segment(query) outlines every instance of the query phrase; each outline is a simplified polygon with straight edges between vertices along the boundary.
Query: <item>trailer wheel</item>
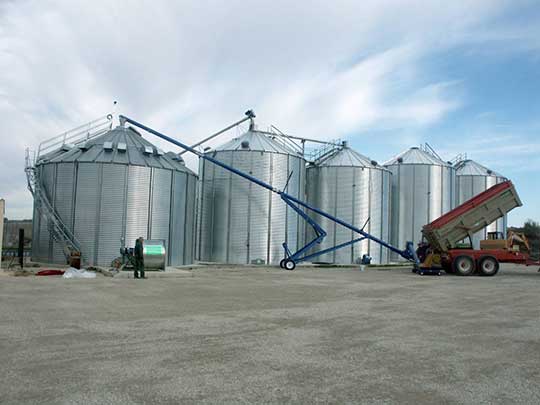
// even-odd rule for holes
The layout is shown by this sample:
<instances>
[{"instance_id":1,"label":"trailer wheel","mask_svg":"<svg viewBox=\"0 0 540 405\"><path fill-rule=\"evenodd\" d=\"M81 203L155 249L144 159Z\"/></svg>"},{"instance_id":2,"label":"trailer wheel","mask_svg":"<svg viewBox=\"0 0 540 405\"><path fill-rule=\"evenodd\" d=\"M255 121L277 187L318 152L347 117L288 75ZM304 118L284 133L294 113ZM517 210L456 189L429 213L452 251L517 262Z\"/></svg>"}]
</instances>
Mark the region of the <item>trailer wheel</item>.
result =
<instances>
[{"instance_id":1,"label":"trailer wheel","mask_svg":"<svg viewBox=\"0 0 540 405\"><path fill-rule=\"evenodd\" d=\"M284 268L284 263L286 259L282 259L279 264L280 268L284 269L282 268Z\"/></svg>"},{"instance_id":2,"label":"trailer wheel","mask_svg":"<svg viewBox=\"0 0 540 405\"><path fill-rule=\"evenodd\" d=\"M465 276L469 276L473 274L475 270L475 263L472 257L467 255L460 255L455 258L452 263L452 268L454 272L458 275Z\"/></svg>"},{"instance_id":3,"label":"trailer wheel","mask_svg":"<svg viewBox=\"0 0 540 405\"><path fill-rule=\"evenodd\" d=\"M492 276L496 275L499 270L499 264L498 260L494 257L490 256L484 256L486 257L482 257L479 261L479 269L482 276Z\"/></svg>"},{"instance_id":4,"label":"trailer wheel","mask_svg":"<svg viewBox=\"0 0 540 405\"><path fill-rule=\"evenodd\" d=\"M290 259L286 259L284 263L284 269L291 271L295 269L296 265L294 261Z\"/></svg>"}]
</instances>

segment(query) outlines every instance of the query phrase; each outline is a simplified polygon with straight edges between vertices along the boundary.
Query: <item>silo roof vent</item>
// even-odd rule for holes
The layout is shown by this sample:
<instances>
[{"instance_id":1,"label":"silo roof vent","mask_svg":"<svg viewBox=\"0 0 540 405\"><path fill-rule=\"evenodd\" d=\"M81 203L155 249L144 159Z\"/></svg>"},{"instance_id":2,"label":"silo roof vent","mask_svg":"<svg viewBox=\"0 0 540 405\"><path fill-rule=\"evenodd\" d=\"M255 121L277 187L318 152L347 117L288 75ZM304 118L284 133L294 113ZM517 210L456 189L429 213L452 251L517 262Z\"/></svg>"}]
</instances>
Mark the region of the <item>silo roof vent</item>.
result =
<instances>
[{"instance_id":1,"label":"silo roof vent","mask_svg":"<svg viewBox=\"0 0 540 405\"><path fill-rule=\"evenodd\" d=\"M127 144L123 142L119 142L117 145L117 148L118 152L126 152L127 148Z\"/></svg>"},{"instance_id":2,"label":"silo roof vent","mask_svg":"<svg viewBox=\"0 0 540 405\"><path fill-rule=\"evenodd\" d=\"M146 145L144 145L143 148L143 153L149 155L151 155L153 153L153 149L152 146Z\"/></svg>"},{"instance_id":3,"label":"silo roof vent","mask_svg":"<svg viewBox=\"0 0 540 405\"><path fill-rule=\"evenodd\" d=\"M250 144L248 140L243 140L241 143L242 150L243 149L248 149Z\"/></svg>"},{"instance_id":4,"label":"silo roof vent","mask_svg":"<svg viewBox=\"0 0 540 405\"><path fill-rule=\"evenodd\" d=\"M103 149L107 151L112 151L113 149L113 145L112 141L105 141L103 145Z\"/></svg>"}]
</instances>

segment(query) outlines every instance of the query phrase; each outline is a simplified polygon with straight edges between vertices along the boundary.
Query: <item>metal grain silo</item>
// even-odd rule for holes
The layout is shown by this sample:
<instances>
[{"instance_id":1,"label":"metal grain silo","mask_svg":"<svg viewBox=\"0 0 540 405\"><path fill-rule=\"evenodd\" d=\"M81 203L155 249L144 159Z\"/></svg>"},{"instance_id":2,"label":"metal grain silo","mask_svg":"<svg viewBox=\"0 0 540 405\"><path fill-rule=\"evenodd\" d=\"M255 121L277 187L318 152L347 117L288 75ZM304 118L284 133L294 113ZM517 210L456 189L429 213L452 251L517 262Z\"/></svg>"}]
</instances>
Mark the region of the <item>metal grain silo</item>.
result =
<instances>
[{"instance_id":1,"label":"metal grain silo","mask_svg":"<svg viewBox=\"0 0 540 405\"><path fill-rule=\"evenodd\" d=\"M494 185L507 180L505 177L472 160L465 159L455 164L456 172L456 204L459 205ZM480 249L480 240L487 238L487 232L502 232L506 237L507 219L506 215L484 229L473 235L472 240L473 248Z\"/></svg>"},{"instance_id":2,"label":"metal grain silo","mask_svg":"<svg viewBox=\"0 0 540 405\"><path fill-rule=\"evenodd\" d=\"M337 149L328 155L310 165L307 170L306 192L309 203L361 229L365 224L365 230L371 234L384 240L389 240L390 217L391 172L375 162L351 149L344 143L343 147ZM332 252L314 258L313 261L318 262L345 264L357 263L364 253L372 257L372 263L384 263L388 262L389 251L380 245L370 241L365 240ZM312 251L313 253L360 237L361 236L321 216L314 214L313 218L326 230L327 235L321 244L317 245ZM308 227L307 237L312 239L314 236L310 227Z\"/></svg>"},{"instance_id":3,"label":"metal grain silo","mask_svg":"<svg viewBox=\"0 0 540 405\"><path fill-rule=\"evenodd\" d=\"M194 254L196 175L185 167L183 160L173 153L164 153L146 140L132 128L117 127L85 142L74 145L65 145L54 151L39 157L34 168L40 191L46 196L38 204L49 204L67 230L74 235L80 244L84 263L109 266L112 260L120 255L120 247L133 247L137 237L165 240L168 266L192 263ZM34 209L34 224L36 239L33 244L33 260L65 264L62 248L53 236L54 228L49 217Z\"/></svg>"},{"instance_id":4,"label":"metal grain silo","mask_svg":"<svg viewBox=\"0 0 540 405\"><path fill-rule=\"evenodd\" d=\"M427 150L423 150L417 147L412 147L384 164L393 173L392 188L391 243L396 247L405 248L407 241L412 241L415 245L422 240L421 231L422 227L453 208L455 204L455 168L450 164L445 162L433 153ZM391 254L392 260L401 260L396 254Z\"/></svg>"},{"instance_id":5,"label":"metal grain silo","mask_svg":"<svg viewBox=\"0 0 540 405\"><path fill-rule=\"evenodd\" d=\"M199 159L200 186L198 238L198 259L204 261L243 264L262 262L276 264L284 257L283 242L287 242L291 250L302 247L304 238L304 222L293 210L284 203L278 195L217 166L204 159ZM289 173L293 173L288 184L287 192L303 200L305 189L305 161L303 157L282 143L251 126L247 132L208 153L214 158L228 164L280 189L285 187Z\"/></svg>"}]
</instances>

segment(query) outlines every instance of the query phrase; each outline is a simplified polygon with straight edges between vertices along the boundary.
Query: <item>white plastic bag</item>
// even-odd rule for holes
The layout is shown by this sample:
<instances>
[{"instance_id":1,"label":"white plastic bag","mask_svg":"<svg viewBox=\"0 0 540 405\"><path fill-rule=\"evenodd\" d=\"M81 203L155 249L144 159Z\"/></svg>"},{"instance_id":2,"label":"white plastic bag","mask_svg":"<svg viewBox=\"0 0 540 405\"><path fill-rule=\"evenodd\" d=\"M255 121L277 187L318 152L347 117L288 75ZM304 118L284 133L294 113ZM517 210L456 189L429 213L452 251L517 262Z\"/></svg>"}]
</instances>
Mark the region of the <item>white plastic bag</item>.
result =
<instances>
[{"instance_id":1,"label":"white plastic bag","mask_svg":"<svg viewBox=\"0 0 540 405\"><path fill-rule=\"evenodd\" d=\"M96 278L96 273L86 271L83 269L78 270L78 269L71 267L64 272L64 273L62 277L67 279L70 278Z\"/></svg>"}]
</instances>

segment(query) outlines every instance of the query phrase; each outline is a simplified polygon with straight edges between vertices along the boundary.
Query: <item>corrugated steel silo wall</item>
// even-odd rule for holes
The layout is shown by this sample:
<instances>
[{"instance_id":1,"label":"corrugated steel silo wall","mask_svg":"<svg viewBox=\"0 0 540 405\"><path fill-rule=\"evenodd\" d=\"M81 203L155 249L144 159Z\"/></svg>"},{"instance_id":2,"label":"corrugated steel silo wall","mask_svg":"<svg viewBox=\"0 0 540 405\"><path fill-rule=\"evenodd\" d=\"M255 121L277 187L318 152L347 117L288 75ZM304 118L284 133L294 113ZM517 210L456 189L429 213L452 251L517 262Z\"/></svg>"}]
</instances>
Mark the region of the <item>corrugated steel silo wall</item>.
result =
<instances>
[{"instance_id":1,"label":"corrugated steel silo wall","mask_svg":"<svg viewBox=\"0 0 540 405\"><path fill-rule=\"evenodd\" d=\"M178 265L185 264L184 258L186 252L185 245L187 233L186 226L186 218L190 216L186 210L187 208L187 199L183 197L187 194L187 183L188 181L187 174L183 173L174 173L173 176L171 205L171 226L170 233L171 247L169 251L168 259L169 263Z\"/></svg>"},{"instance_id":2,"label":"corrugated steel silo wall","mask_svg":"<svg viewBox=\"0 0 540 405\"><path fill-rule=\"evenodd\" d=\"M383 170L354 167L327 166L313 167L307 169L307 198L310 203L324 211L360 228L370 219L364 229L373 235L384 240L388 240L390 221L390 211L391 173ZM345 264L355 263L364 254L371 255L373 263L386 263L388 259L388 250L376 243L365 240L338 250L315 257L312 261ZM361 237L356 233L324 217L314 214L315 220L327 231L327 235L321 244L313 248L312 253ZM308 225L306 234L309 241L315 237L312 229Z\"/></svg>"},{"instance_id":3,"label":"corrugated steel silo wall","mask_svg":"<svg viewBox=\"0 0 540 405\"><path fill-rule=\"evenodd\" d=\"M268 263L277 264L284 258L283 242L287 242L291 251L296 252L298 245L292 243L288 243L288 236L295 232L297 224L295 214L291 213L289 208L281 199L279 195L263 190L263 194L269 196L270 200L269 208L261 207L261 210L267 210L270 219L269 226L267 226L268 216L266 217L266 221L262 220L261 227L268 241ZM271 183L280 189L284 188L290 169L289 165L290 160L288 155L278 154L265 154L263 159L259 160L264 163L258 173L259 176L268 173L268 177L271 177ZM298 195L292 187L287 190L293 195ZM300 175L297 172L293 177ZM290 182L294 182L292 176ZM257 256L252 257L257 259Z\"/></svg>"},{"instance_id":4,"label":"corrugated steel silo wall","mask_svg":"<svg viewBox=\"0 0 540 405\"><path fill-rule=\"evenodd\" d=\"M94 163L79 163L76 192L74 231L75 236L81 244L81 249L84 261L90 264L96 264L96 255L97 251L96 246L99 221L99 206L101 190L100 184L101 170L101 166Z\"/></svg>"},{"instance_id":5,"label":"corrugated steel silo wall","mask_svg":"<svg viewBox=\"0 0 540 405\"><path fill-rule=\"evenodd\" d=\"M154 168L152 171L151 208L150 235L150 239L161 239L169 242L171 198L171 192L172 172L169 170L158 169ZM166 245L169 251L171 247Z\"/></svg>"},{"instance_id":6,"label":"corrugated steel silo wall","mask_svg":"<svg viewBox=\"0 0 540 405\"><path fill-rule=\"evenodd\" d=\"M125 237L125 243L126 247L134 247L136 239L139 237L148 238L149 211L150 199L150 190L151 168L138 166L128 166L127 193L127 215Z\"/></svg>"},{"instance_id":7,"label":"corrugated steel silo wall","mask_svg":"<svg viewBox=\"0 0 540 405\"><path fill-rule=\"evenodd\" d=\"M110 164L102 164L101 196L99 220L99 227L97 243L97 263L101 265L110 265L111 261L120 255L119 250L122 246L124 235L124 231L126 220L126 190L128 166L124 165Z\"/></svg>"},{"instance_id":8,"label":"corrugated steel silo wall","mask_svg":"<svg viewBox=\"0 0 540 405\"><path fill-rule=\"evenodd\" d=\"M71 232L73 229L73 208L75 191L76 175L76 168L74 163L59 163L54 166L56 166L55 187L53 204L56 211ZM65 256L61 245L57 242L53 242L52 261L56 263L65 263Z\"/></svg>"},{"instance_id":9,"label":"corrugated steel silo wall","mask_svg":"<svg viewBox=\"0 0 540 405\"><path fill-rule=\"evenodd\" d=\"M297 174L292 176L287 187L287 192L291 192L297 197L304 201L306 198L305 192L306 172L306 161L295 156L288 155L288 164L287 177L281 183L277 183L278 188L283 189L287 181L288 173L291 172ZM292 208L287 206L287 223L291 223L294 226L287 226L286 241L289 246L300 248L305 244L305 234L304 230L305 222ZM274 259L270 260L273 262L278 262L282 259L284 254L281 241L274 251L275 253Z\"/></svg>"},{"instance_id":10,"label":"corrugated steel silo wall","mask_svg":"<svg viewBox=\"0 0 540 405\"><path fill-rule=\"evenodd\" d=\"M196 223L195 219L196 215L196 204L197 182L197 177L193 175L187 175L188 179L187 187L186 200L187 207L186 211L188 214L185 219L184 227L185 231L185 244L183 261L178 261L178 264L188 264L193 263L195 252Z\"/></svg>"},{"instance_id":11,"label":"corrugated steel silo wall","mask_svg":"<svg viewBox=\"0 0 540 405\"><path fill-rule=\"evenodd\" d=\"M284 256L282 244L285 240L289 243L291 250L296 250L304 241L304 225L293 211L287 207L278 195L236 175L203 159L200 159L200 187L198 245L198 255L200 260L207 261L244 264L260 259L267 263L277 264ZM294 156L274 153L251 151L217 151L215 158L279 188L284 188L290 170L294 171L288 186L288 192L303 200L305 187L305 173L304 160Z\"/></svg>"},{"instance_id":12,"label":"corrugated steel silo wall","mask_svg":"<svg viewBox=\"0 0 540 405\"><path fill-rule=\"evenodd\" d=\"M195 203L197 180L195 176L186 173L176 172L173 175L173 182L171 204L171 219L169 251L169 261L170 265L176 265L191 264L194 258L195 218L196 214L195 209Z\"/></svg>"},{"instance_id":13,"label":"corrugated steel silo wall","mask_svg":"<svg viewBox=\"0 0 540 405\"><path fill-rule=\"evenodd\" d=\"M38 261L42 260L45 254L42 250L40 241L41 227L44 226L39 209L35 201L33 203L32 232L32 261ZM39 166L35 169L41 174L41 166Z\"/></svg>"},{"instance_id":14,"label":"corrugated steel silo wall","mask_svg":"<svg viewBox=\"0 0 540 405\"><path fill-rule=\"evenodd\" d=\"M207 172L211 179L209 194L210 199L204 202L209 212L208 221L205 223L210 227L203 230L209 240L208 260L218 262L228 262L228 253L227 249L228 241L228 234L230 215L230 207L231 203L230 198L231 184L230 179L232 174L222 168L205 161L205 175ZM228 152L221 152L218 159L227 164L231 164L232 153ZM240 228L235 225L235 231L242 232Z\"/></svg>"},{"instance_id":15,"label":"corrugated steel silo wall","mask_svg":"<svg viewBox=\"0 0 540 405\"><path fill-rule=\"evenodd\" d=\"M389 241L390 223L390 210L392 174L388 171L370 169L371 178L370 183L371 187L369 220L368 224L370 233L383 241ZM372 262L378 264L386 264L389 260L389 250L377 243L372 241L368 241L369 245L369 254L372 258ZM355 257L361 257L360 251L353 256Z\"/></svg>"},{"instance_id":16,"label":"corrugated steel silo wall","mask_svg":"<svg viewBox=\"0 0 540 405\"><path fill-rule=\"evenodd\" d=\"M179 265L193 263L193 251L196 176L183 172L174 171L174 185L171 170L116 164L81 163L68 163L45 164L38 167L43 188L58 214L69 228L74 230L75 237L79 240L85 264L108 266L112 260L120 255L119 250L121 246L133 247L138 236L165 240L169 254L168 265ZM61 264L66 262L60 245L53 240L45 219L34 208L35 238L32 254L33 260Z\"/></svg>"},{"instance_id":17,"label":"corrugated steel silo wall","mask_svg":"<svg viewBox=\"0 0 540 405\"><path fill-rule=\"evenodd\" d=\"M49 227L46 219L39 211L35 210L35 214L37 217L36 235L37 241L35 248L33 243L32 253L33 260L47 262L51 262L53 257L52 258L53 241L49 234ZM49 201L53 201L55 189L55 183L56 169L55 165L49 164L51 165L42 165L38 166L39 177L41 184L42 191L48 196Z\"/></svg>"},{"instance_id":18,"label":"corrugated steel silo wall","mask_svg":"<svg viewBox=\"0 0 540 405\"><path fill-rule=\"evenodd\" d=\"M456 182L455 169L448 166L421 164L398 164L386 167L393 172L392 182L391 235L391 241L394 246L404 249L407 241L412 241L415 246L422 240L421 228L455 207ZM397 254L391 253L391 260L403 260Z\"/></svg>"},{"instance_id":19,"label":"corrugated steel silo wall","mask_svg":"<svg viewBox=\"0 0 540 405\"><path fill-rule=\"evenodd\" d=\"M33 204L32 225L32 238L31 253L31 257L33 261L38 261L39 253L39 228L40 216L35 202L35 200Z\"/></svg>"},{"instance_id":20,"label":"corrugated steel silo wall","mask_svg":"<svg viewBox=\"0 0 540 405\"><path fill-rule=\"evenodd\" d=\"M497 184L505 180L504 178L495 176L482 176L478 175L474 176L470 175L458 175L456 178L456 203L457 205L461 204L480 193ZM473 248L478 249L480 248L480 240L487 239L487 232L502 232L506 238L507 222L507 215L499 219L491 224L487 227L473 235L472 240Z\"/></svg>"}]
</instances>

